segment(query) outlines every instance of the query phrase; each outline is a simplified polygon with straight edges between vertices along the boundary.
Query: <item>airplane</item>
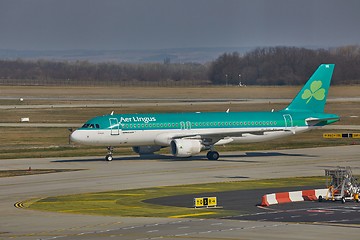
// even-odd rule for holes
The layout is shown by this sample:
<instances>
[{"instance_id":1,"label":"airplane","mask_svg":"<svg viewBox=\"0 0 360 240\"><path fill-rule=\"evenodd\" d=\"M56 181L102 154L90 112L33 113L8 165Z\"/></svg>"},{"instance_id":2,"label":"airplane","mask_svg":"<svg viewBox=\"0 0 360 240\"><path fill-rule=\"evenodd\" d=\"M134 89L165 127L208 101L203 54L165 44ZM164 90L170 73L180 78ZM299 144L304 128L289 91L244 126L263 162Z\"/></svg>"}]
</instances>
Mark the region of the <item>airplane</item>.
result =
<instances>
[{"instance_id":1,"label":"airplane","mask_svg":"<svg viewBox=\"0 0 360 240\"><path fill-rule=\"evenodd\" d=\"M104 160L113 161L113 147L123 145L132 147L133 151L141 155L154 153L165 147L170 147L170 151L173 156L183 158L198 154L204 150L209 150L206 157L210 160L218 160L220 156L214 146L232 143L243 143L267 141L303 132L339 121L339 116L325 113L324 109L335 64L321 64L288 106L282 110L265 112L232 112L228 111L220 112L171 113L122 114L110 114L93 118L87 121L84 125L73 132L70 137L73 142L81 144L107 147L108 152Z\"/></svg>"}]
</instances>

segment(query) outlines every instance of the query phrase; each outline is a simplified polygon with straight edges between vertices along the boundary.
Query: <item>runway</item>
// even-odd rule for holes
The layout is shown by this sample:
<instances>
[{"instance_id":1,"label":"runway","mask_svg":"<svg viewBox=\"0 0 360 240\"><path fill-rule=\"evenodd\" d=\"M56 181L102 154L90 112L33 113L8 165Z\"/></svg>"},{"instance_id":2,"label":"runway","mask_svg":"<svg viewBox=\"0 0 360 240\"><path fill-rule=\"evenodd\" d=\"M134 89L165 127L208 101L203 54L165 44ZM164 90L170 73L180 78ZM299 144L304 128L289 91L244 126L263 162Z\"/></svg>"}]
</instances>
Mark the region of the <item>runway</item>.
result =
<instances>
[{"instance_id":1,"label":"runway","mask_svg":"<svg viewBox=\"0 0 360 240\"><path fill-rule=\"evenodd\" d=\"M0 170L15 170L32 168L87 169L82 171L2 178L0 184L0 239L154 239L258 239L262 238L271 239L313 239L334 237L340 232L344 232L346 239L358 239L360 232L359 224L346 224L314 223L300 224L296 220L292 222L284 222L273 219L254 220L248 219L215 219L211 220L195 219L135 218L77 215L62 213L42 212L15 208L14 203L27 199L69 194L149 187L185 184L230 181L245 181L249 179L261 179L303 176L315 176L324 175L324 168L330 168L338 166L351 166L354 174L359 175L360 171L360 145L338 147L318 148L255 152L240 152L222 153L222 161L208 161L201 155L189 159L181 160L168 156L145 158L140 158L133 156L121 156L116 158L111 162L106 162L101 158L92 157L53 159L33 159L1 160Z\"/></svg>"},{"instance_id":2,"label":"runway","mask_svg":"<svg viewBox=\"0 0 360 240\"><path fill-rule=\"evenodd\" d=\"M9 109L42 109L65 108L106 108L129 107L141 107L168 106L212 105L235 104L258 104L279 103L288 104L292 99L275 98L259 99L210 99L186 99L180 98L171 99L157 98L145 99L123 98L118 99L116 98L109 100L110 99L78 98L27 98L27 100L50 101L54 101L56 104L25 104L19 101L19 104L5 105L0 105L0 109L8 110ZM347 98L329 98L327 103L344 102L360 102L360 97L349 97ZM59 101L74 101L74 103L66 104L56 103ZM0 100L19 100L16 98L8 98L0 97ZM95 103L93 102L103 101L106 103ZM82 101L86 103L76 103L76 101Z\"/></svg>"}]
</instances>

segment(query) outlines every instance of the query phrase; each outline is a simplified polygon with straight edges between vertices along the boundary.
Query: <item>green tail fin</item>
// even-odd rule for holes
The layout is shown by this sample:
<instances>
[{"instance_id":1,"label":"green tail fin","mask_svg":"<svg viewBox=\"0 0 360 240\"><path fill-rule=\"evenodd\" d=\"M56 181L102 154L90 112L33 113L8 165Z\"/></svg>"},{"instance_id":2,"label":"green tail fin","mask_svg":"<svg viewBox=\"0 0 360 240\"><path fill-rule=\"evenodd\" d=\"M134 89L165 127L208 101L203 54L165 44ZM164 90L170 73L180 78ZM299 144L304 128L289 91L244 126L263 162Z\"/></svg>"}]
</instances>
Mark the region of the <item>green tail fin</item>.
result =
<instances>
[{"instance_id":1,"label":"green tail fin","mask_svg":"<svg viewBox=\"0 0 360 240\"><path fill-rule=\"evenodd\" d=\"M324 112L324 109L326 101L331 80L333 72L335 65L333 64L321 64L297 95L289 105L283 110L290 111L309 111L321 113Z\"/></svg>"}]
</instances>

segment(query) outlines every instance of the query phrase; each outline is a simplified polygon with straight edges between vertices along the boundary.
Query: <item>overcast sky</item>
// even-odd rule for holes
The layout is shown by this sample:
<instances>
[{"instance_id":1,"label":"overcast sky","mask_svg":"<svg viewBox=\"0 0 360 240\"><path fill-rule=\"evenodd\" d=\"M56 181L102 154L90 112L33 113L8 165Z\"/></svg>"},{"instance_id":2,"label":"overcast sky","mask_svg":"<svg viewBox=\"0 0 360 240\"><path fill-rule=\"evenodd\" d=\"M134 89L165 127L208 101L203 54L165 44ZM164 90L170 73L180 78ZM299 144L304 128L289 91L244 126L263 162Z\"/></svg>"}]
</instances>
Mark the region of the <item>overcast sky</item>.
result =
<instances>
[{"instance_id":1,"label":"overcast sky","mask_svg":"<svg viewBox=\"0 0 360 240\"><path fill-rule=\"evenodd\" d=\"M240 47L273 46L285 45L290 46L312 46L323 47L356 44L360 44L360 0L0 0L0 49L37 50L94 49L103 50L152 49L202 47Z\"/></svg>"}]
</instances>

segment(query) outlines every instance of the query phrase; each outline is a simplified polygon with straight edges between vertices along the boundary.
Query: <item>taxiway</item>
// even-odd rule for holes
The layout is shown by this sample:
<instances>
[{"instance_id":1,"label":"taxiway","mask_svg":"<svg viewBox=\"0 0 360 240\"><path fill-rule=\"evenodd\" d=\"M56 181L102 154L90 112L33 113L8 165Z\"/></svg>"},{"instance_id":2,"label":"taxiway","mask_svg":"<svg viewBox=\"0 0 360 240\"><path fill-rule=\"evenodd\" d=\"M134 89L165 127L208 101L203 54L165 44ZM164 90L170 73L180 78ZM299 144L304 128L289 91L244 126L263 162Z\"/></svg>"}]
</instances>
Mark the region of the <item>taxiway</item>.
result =
<instances>
[{"instance_id":1,"label":"taxiway","mask_svg":"<svg viewBox=\"0 0 360 240\"><path fill-rule=\"evenodd\" d=\"M140 239L237 239L241 238L252 239L309 239L330 238L342 231L346 239L358 239L360 232L359 224L350 224L315 223L299 224L300 221L284 222L273 219L267 220L235 219L214 219L210 220L196 219L134 218L79 215L64 213L42 212L15 208L14 203L27 199L69 194L172 185L215 182L254 179L261 179L303 176L318 176L324 174L324 168L330 168L338 166L351 166L355 175L360 173L360 145L349 146L284 150L279 151L243 152L222 153L222 160L216 161L207 161L202 155L187 159L181 160L168 156L157 156L150 158L141 158L134 156L123 156L116 158L111 162L104 162L102 158L27 159L1 160L0 170L6 170L37 168L55 168L88 169L82 171L2 178L0 184L0 239ZM260 201L256 198L254 204Z\"/></svg>"}]
</instances>

